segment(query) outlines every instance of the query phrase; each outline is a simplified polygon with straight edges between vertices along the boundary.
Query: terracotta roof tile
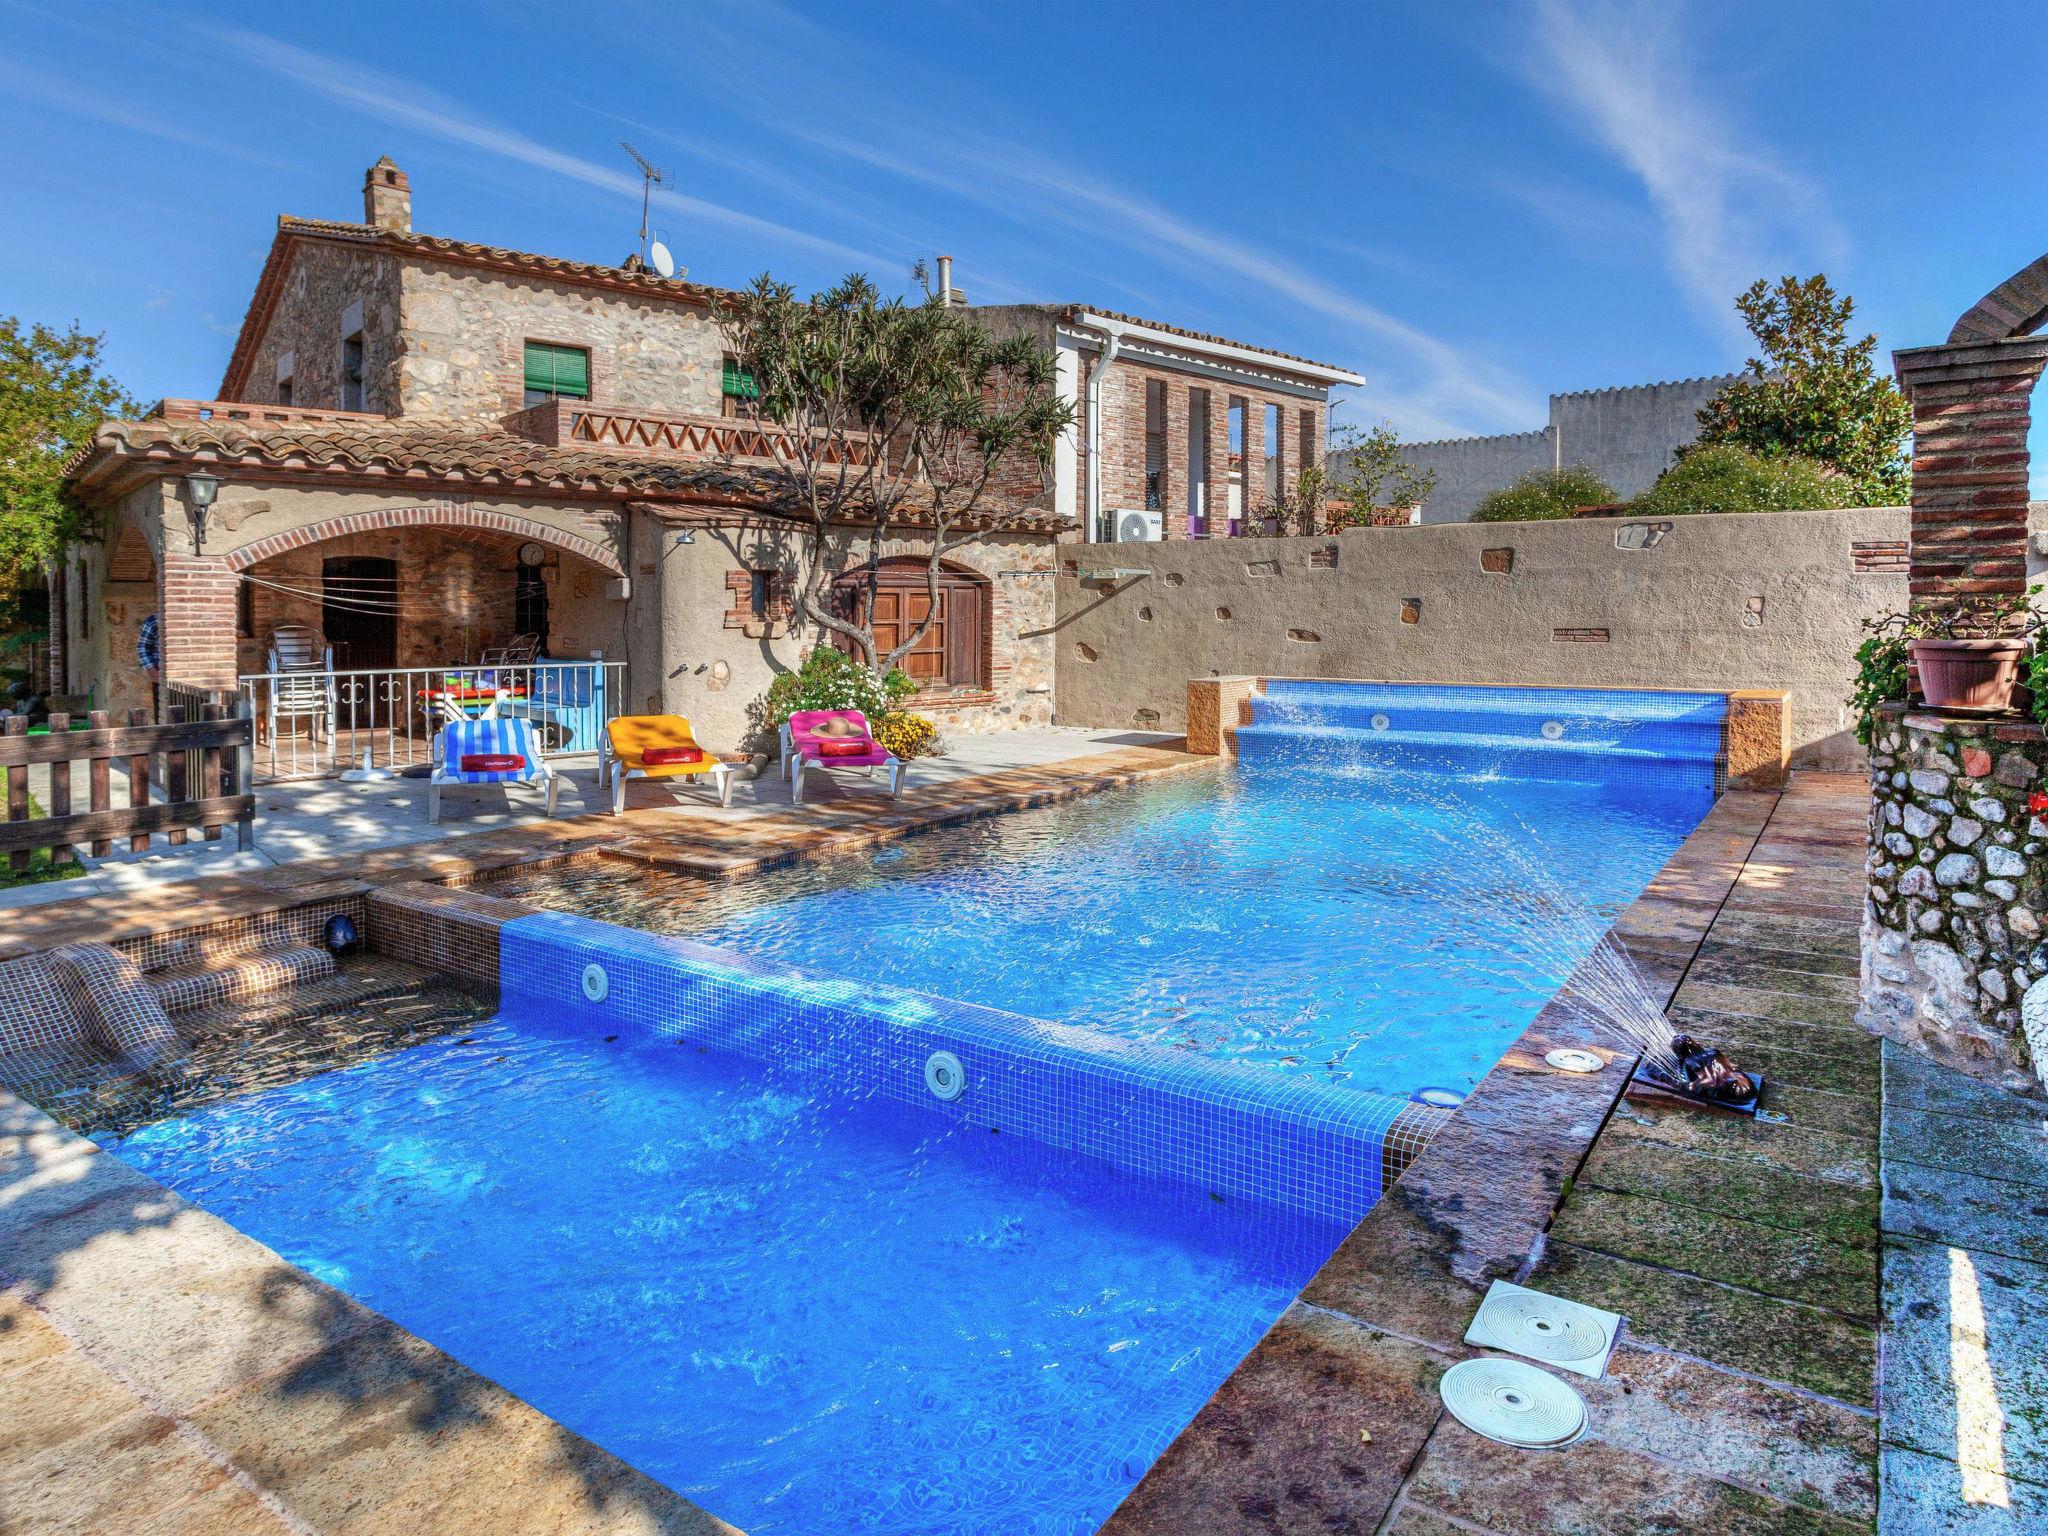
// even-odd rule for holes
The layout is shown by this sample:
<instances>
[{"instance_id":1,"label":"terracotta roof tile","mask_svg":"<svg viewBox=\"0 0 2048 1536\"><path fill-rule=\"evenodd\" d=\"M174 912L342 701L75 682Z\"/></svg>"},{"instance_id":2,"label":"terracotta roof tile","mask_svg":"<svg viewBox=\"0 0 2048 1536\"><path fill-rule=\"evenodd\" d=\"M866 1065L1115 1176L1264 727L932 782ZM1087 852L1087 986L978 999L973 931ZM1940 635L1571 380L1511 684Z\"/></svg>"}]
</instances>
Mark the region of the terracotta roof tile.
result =
<instances>
[{"instance_id":1,"label":"terracotta roof tile","mask_svg":"<svg viewBox=\"0 0 2048 1536\"><path fill-rule=\"evenodd\" d=\"M446 485L623 497L773 510L785 497L780 483L767 467L741 460L666 458L542 444L500 429L457 422L328 413L313 421L266 423L218 417L194 421L154 417L105 423L66 468L74 486L87 491L120 461L151 457L288 473L355 473L423 478ZM1052 512L1034 512L1019 526L1054 529L1060 521Z\"/></svg>"}]
</instances>

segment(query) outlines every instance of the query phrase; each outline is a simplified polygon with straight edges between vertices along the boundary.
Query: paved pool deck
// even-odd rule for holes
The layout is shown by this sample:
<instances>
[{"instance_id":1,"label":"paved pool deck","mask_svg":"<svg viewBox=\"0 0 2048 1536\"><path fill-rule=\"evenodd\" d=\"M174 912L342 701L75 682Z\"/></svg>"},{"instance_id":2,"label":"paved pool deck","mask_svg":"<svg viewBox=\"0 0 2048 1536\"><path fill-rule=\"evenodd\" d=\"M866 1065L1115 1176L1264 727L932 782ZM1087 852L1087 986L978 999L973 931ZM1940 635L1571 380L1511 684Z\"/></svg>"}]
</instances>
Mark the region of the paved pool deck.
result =
<instances>
[{"instance_id":1,"label":"paved pool deck","mask_svg":"<svg viewBox=\"0 0 2048 1536\"><path fill-rule=\"evenodd\" d=\"M156 836L148 853L82 858L83 874L69 879L0 889L0 930L13 909L98 896L142 893L160 884L205 881L355 854L472 838L480 832L525 829L543 818L540 792L492 787L446 793L440 823L427 822L427 779L396 777L371 783L328 779L259 783L255 848L238 851L231 827L215 842L194 835L178 846ZM1177 744L1180 738L1156 733L1065 727L951 734L941 755L917 759L908 768L903 803L914 808L923 794L1001 772L1060 763L1125 747ZM718 825L799 811L776 765L770 764L759 777L736 781L730 807L722 808L695 781L629 781L628 806ZM560 758L557 821L608 813L609 795L598 782L595 756ZM821 805L850 803L879 794L879 782L850 771L813 780L806 798ZM31 773L31 793L47 803L47 793ZM125 788L117 785L113 797L124 804ZM125 766L116 761L116 779L125 777Z\"/></svg>"},{"instance_id":2,"label":"paved pool deck","mask_svg":"<svg viewBox=\"0 0 2048 1536\"><path fill-rule=\"evenodd\" d=\"M2018 1532L2048 1529L2048 1137L2041 1100L2017 1099L1884 1047L1854 1024L1866 793L1860 778L1801 774L1783 794L1729 793L1613 929L1679 1019L1770 1079L1758 1122L1622 1099L1629 1059L1588 1029L1561 992L1158 1462L1104 1529L1109 1533L1376 1532L1399 1536L1596 1532ZM5 1096L0 1096L0 1424L0 1530L56 1531L717 1531L725 1527L493 1386ZM1165 747L1125 747L934 787L913 809L865 799L725 821L653 808L312 861L207 884L0 914L0 956L75 938L152 932L390 880L443 879L625 839L711 877L1205 763ZM1442 1414L1435 1388L1491 1278L1511 1278L1622 1312L1629 1320L1607 1380L1577 1384L1592 1410L1590 1435L1564 1452L1515 1452L1472 1435ZM1590 1045L1609 1065L1591 1078L1552 1072L1541 1057L1556 1044Z\"/></svg>"}]
</instances>

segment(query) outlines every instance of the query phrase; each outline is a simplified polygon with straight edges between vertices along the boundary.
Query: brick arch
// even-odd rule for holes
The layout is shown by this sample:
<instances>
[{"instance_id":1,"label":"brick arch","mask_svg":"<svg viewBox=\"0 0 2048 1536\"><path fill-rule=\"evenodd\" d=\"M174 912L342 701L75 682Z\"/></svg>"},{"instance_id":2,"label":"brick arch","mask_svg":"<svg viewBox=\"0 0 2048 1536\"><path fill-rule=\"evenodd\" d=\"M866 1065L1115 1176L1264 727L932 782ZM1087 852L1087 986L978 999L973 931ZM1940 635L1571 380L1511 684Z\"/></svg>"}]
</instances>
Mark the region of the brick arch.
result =
<instances>
[{"instance_id":1,"label":"brick arch","mask_svg":"<svg viewBox=\"0 0 2048 1536\"><path fill-rule=\"evenodd\" d=\"M531 519L500 512L479 510L457 503L441 502L344 515L262 538L223 557L226 569L238 573L261 561L294 550L348 535L407 528L426 527L489 531L546 544L595 564L614 576L625 576L621 560L599 543Z\"/></svg>"},{"instance_id":2,"label":"brick arch","mask_svg":"<svg viewBox=\"0 0 2048 1536\"><path fill-rule=\"evenodd\" d=\"M2048 255L2044 255L1991 291L1957 321L1948 338L1950 344L2005 340L2030 335L2048 323Z\"/></svg>"}]
</instances>

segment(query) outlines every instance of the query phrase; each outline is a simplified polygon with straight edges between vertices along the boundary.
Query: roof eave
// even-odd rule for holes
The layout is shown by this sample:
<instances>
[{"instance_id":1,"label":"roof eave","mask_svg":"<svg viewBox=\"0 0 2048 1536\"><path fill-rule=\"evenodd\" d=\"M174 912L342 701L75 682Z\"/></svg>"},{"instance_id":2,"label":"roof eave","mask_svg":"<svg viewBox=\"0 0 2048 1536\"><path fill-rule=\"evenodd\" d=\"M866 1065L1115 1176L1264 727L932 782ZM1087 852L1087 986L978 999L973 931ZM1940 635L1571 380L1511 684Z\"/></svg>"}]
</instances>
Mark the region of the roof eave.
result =
<instances>
[{"instance_id":1,"label":"roof eave","mask_svg":"<svg viewBox=\"0 0 2048 1536\"><path fill-rule=\"evenodd\" d=\"M1363 375L1273 351L1190 335L1184 332L1122 318L1077 306L1068 311L1072 323L1095 330L1113 329L1156 345L1205 355L1272 372L1283 373L1329 385L1364 386Z\"/></svg>"}]
</instances>

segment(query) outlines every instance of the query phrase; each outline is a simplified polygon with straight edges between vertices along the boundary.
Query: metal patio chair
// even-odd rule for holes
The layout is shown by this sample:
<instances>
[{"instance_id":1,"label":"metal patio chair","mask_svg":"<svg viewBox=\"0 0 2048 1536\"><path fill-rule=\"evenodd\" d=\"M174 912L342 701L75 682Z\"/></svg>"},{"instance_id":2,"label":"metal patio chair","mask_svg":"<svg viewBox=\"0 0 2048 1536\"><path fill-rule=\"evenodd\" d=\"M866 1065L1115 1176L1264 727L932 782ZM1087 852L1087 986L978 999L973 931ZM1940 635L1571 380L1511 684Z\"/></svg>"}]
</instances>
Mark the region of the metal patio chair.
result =
<instances>
[{"instance_id":1,"label":"metal patio chair","mask_svg":"<svg viewBox=\"0 0 2048 1536\"><path fill-rule=\"evenodd\" d=\"M273 631L267 646L268 693L266 719L273 776L277 766L277 746L280 723L288 724L301 719L308 720L316 767L321 728L324 721L330 753L330 767L334 766L337 738L338 697L333 671L333 651L314 630L302 625L284 625Z\"/></svg>"}]
</instances>

